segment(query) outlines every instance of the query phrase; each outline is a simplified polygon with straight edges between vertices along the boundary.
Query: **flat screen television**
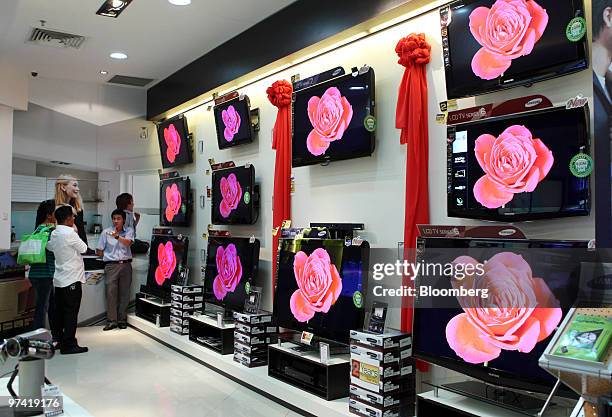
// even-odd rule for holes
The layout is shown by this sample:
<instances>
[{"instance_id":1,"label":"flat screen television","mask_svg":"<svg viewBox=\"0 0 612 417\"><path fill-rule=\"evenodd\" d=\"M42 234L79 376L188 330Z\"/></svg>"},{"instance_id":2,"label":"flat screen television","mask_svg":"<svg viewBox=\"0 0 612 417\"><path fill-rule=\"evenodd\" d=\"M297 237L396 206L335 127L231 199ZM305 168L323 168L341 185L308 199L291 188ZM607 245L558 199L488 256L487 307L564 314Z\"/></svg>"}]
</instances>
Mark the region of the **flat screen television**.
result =
<instances>
[{"instance_id":1,"label":"flat screen television","mask_svg":"<svg viewBox=\"0 0 612 417\"><path fill-rule=\"evenodd\" d=\"M247 165L238 167L216 170L212 172L212 200L211 213L212 223L216 225L231 224L254 224L258 218L258 198L255 181L255 170L253 165Z\"/></svg>"},{"instance_id":2,"label":"flat screen television","mask_svg":"<svg viewBox=\"0 0 612 417\"><path fill-rule=\"evenodd\" d=\"M189 164L193 162L192 148L189 136L189 132L186 118L183 114L158 124L157 129L159 145L163 168L171 168Z\"/></svg>"},{"instance_id":3,"label":"flat screen television","mask_svg":"<svg viewBox=\"0 0 612 417\"><path fill-rule=\"evenodd\" d=\"M579 289L580 264L589 254L587 241L564 241L511 239L421 238L417 239L417 265L422 263L421 273L416 277L415 286L417 292L413 317L413 355L417 358L467 375L492 384L536 392L549 392L556 380L538 366L538 361L564 316L577 298ZM468 256L484 267L474 280L463 277L463 285L470 289L488 288L490 298L481 305L473 296L459 302L459 296L442 296L434 292L456 288L457 280L434 267L451 263L460 256ZM522 300L534 298L534 304L517 302L516 306L540 305L546 308L512 310L513 303L506 300ZM491 311L477 306L499 305ZM427 294L421 294L420 286L430 287ZM462 265L470 263L463 258Z\"/></svg>"},{"instance_id":4,"label":"flat screen television","mask_svg":"<svg viewBox=\"0 0 612 417\"><path fill-rule=\"evenodd\" d=\"M477 95L515 86L528 84L582 70L588 67L586 36L578 41L571 41L566 32L579 31L581 24L569 25L575 17L585 17L585 8L582 0L522 0L518 1L498 0L459 0L450 4L450 23L442 30L447 96L451 99Z\"/></svg>"},{"instance_id":5,"label":"flat screen television","mask_svg":"<svg viewBox=\"0 0 612 417\"><path fill-rule=\"evenodd\" d=\"M374 152L375 142L375 133L367 130L364 121L368 115L374 115L375 85L374 70L370 67L367 72L356 75L348 74L305 88L294 93L292 112L292 166L296 167L354 158L369 156Z\"/></svg>"},{"instance_id":6,"label":"flat screen television","mask_svg":"<svg viewBox=\"0 0 612 417\"><path fill-rule=\"evenodd\" d=\"M225 102L214 107L214 115L219 149L224 149L244 144L253 142L254 138L254 130L251 122L250 111L250 104L248 96L243 95Z\"/></svg>"},{"instance_id":7,"label":"flat screen television","mask_svg":"<svg viewBox=\"0 0 612 417\"><path fill-rule=\"evenodd\" d=\"M182 178L171 178L160 182L160 225L165 226L173 226L186 227L190 226L192 204L190 182L189 176Z\"/></svg>"},{"instance_id":8,"label":"flat screen television","mask_svg":"<svg viewBox=\"0 0 612 417\"><path fill-rule=\"evenodd\" d=\"M180 235L179 236L163 235L153 235L151 242L149 258L149 265L146 288L148 293L165 299L169 297L171 290L171 285L176 284L181 274L187 266L187 261L189 241L188 237Z\"/></svg>"},{"instance_id":9,"label":"flat screen television","mask_svg":"<svg viewBox=\"0 0 612 417\"><path fill-rule=\"evenodd\" d=\"M590 192L589 177L576 176L570 168L570 161L580 153L589 154L589 122L588 107L572 109L555 108L466 123L448 127L448 196L447 207L449 216L501 221L518 221L570 216L588 215L590 210Z\"/></svg>"},{"instance_id":10,"label":"flat screen television","mask_svg":"<svg viewBox=\"0 0 612 417\"><path fill-rule=\"evenodd\" d=\"M280 239L279 247L277 275L273 311L279 326L292 330L312 332L317 338L348 344L350 330L363 328L365 301L369 263L369 243L365 240L360 246L354 245L346 246L344 239L325 239L305 238L303 239Z\"/></svg>"},{"instance_id":11,"label":"flat screen television","mask_svg":"<svg viewBox=\"0 0 612 417\"><path fill-rule=\"evenodd\" d=\"M227 310L242 311L251 286L257 285L257 280L260 244L258 239L235 237L211 237L208 240L207 256L204 285L205 302L214 304L223 307Z\"/></svg>"}]
</instances>

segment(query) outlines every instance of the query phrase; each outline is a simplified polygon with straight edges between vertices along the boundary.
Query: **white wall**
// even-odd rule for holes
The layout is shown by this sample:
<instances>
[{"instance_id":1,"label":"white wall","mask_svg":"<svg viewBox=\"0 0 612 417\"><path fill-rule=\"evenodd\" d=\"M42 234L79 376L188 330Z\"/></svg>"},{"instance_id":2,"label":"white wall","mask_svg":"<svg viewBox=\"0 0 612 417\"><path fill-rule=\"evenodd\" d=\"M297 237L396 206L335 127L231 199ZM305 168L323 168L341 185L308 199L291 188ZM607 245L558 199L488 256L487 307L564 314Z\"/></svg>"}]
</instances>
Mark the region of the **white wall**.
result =
<instances>
[{"instance_id":1,"label":"white wall","mask_svg":"<svg viewBox=\"0 0 612 417\"><path fill-rule=\"evenodd\" d=\"M0 104L0 147L4 151L0 153L0 195L3 197L0 200L0 249L6 249L10 248L11 220L11 182L12 160L13 134L13 109Z\"/></svg>"},{"instance_id":2,"label":"white wall","mask_svg":"<svg viewBox=\"0 0 612 417\"><path fill-rule=\"evenodd\" d=\"M26 110L28 105L29 73L20 67L18 67L0 57L0 105L7 106L19 110Z\"/></svg>"}]
</instances>

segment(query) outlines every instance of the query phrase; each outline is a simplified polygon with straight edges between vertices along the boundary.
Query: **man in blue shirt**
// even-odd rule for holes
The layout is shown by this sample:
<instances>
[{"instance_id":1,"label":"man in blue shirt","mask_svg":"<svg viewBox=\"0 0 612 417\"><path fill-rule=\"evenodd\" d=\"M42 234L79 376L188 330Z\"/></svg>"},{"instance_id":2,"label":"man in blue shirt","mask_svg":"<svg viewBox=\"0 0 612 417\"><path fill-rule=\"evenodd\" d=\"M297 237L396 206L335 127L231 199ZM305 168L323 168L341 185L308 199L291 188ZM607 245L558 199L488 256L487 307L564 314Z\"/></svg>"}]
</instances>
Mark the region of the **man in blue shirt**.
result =
<instances>
[{"instance_id":1,"label":"man in blue shirt","mask_svg":"<svg viewBox=\"0 0 612 417\"><path fill-rule=\"evenodd\" d=\"M126 216L125 211L116 208L111 214L113 226L104 230L99 238L97 248L97 255L102 256L105 264L106 295L107 301L107 323L103 330L108 331L116 328L125 329L127 325L127 310L129 302L132 278L132 255L130 247L134 240L134 230L129 227L124 227Z\"/></svg>"}]
</instances>

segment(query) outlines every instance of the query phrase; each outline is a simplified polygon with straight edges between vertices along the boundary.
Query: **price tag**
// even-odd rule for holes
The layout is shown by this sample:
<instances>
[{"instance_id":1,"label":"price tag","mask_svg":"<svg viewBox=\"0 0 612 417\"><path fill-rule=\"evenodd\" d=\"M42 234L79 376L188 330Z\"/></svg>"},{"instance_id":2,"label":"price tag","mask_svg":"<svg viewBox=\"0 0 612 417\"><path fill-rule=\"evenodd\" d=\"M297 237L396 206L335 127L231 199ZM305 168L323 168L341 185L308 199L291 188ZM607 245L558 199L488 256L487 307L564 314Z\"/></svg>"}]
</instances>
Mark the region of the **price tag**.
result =
<instances>
[{"instance_id":1,"label":"price tag","mask_svg":"<svg viewBox=\"0 0 612 417\"><path fill-rule=\"evenodd\" d=\"M63 397L61 391L57 385L49 384L51 385L41 385L41 395L43 400L43 404L44 416L47 417L57 416L64 413L63 406Z\"/></svg>"},{"instance_id":2,"label":"price tag","mask_svg":"<svg viewBox=\"0 0 612 417\"><path fill-rule=\"evenodd\" d=\"M255 243L256 238L254 237L256 236L252 235L251 236L249 240L249 243L253 244L254 243Z\"/></svg>"},{"instance_id":3,"label":"price tag","mask_svg":"<svg viewBox=\"0 0 612 417\"><path fill-rule=\"evenodd\" d=\"M319 343L320 355L320 359L322 364L326 364L329 362L330 358L329 349L329 345L326 343L321 342Z\"/></svg>"},{"instance_id":4,"label":"price tag","mask_svg":"<svg viewBox=\"0 0 612 417\"><path fill-rule=\"evenodd\" d=\"M359 236L352 238L352 245L355 246L361 246L362 242L363 244L363 239Z\"/></svg>"},{"instance_id":5,"label":"price tag","mask_svg":"<svg viewBox=\"0 0 612 417\"><path fill-rule=\"evenodd\" d=\"M273 236L276 237L278 233L280 228L278 227L277 227L273 229L272 232Z\"/></svg>"},{"instance_id":6,"label":"price tag","mask_svg":"<svg viewBox=\"0 0 612 417\"><path fill-rule=\"evenodd\" d=\"M282 224L281 228L283 229L287 229L291 227L291 222L292 224L291 220L284 220L282 223Z\"/></svg>"},{"instance_id":7,"label":"price tag","mask_svg":"<svg viewBox=\"0 0 612 417\"><path fill-rule=\"evenodd\" d=\"M306 331L303 331L301 337L301 343L308 345L310 345L312 340L314 336L314 334Z\"/></svg>"}]
</instances>

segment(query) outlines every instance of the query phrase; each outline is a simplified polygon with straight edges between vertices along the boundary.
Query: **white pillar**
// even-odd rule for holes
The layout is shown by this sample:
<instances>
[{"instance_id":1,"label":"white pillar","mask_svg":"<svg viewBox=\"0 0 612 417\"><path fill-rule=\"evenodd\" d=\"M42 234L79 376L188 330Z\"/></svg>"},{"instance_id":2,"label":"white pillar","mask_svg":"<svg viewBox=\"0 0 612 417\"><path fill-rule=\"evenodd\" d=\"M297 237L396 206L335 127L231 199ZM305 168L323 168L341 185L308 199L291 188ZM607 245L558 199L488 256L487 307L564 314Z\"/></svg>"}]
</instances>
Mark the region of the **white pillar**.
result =
<instances>
[{"instance_id":1,"label":"white pillar","mask_svg":"<svg viewBox=\"0 0 612 417\"><path fill-rule=\"evenodd\" d=\"M11 193L12 171L13 128L13 109L0 104L0 199L0 249L10 249L11 219Z\"/></svg>"}]
</instances>

